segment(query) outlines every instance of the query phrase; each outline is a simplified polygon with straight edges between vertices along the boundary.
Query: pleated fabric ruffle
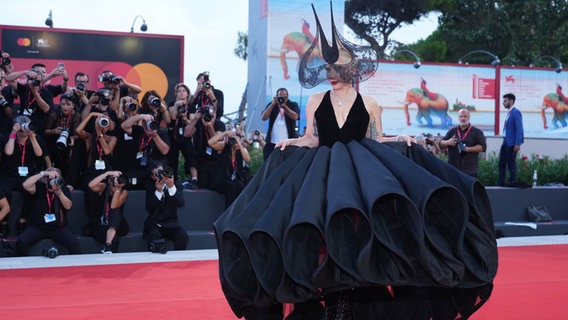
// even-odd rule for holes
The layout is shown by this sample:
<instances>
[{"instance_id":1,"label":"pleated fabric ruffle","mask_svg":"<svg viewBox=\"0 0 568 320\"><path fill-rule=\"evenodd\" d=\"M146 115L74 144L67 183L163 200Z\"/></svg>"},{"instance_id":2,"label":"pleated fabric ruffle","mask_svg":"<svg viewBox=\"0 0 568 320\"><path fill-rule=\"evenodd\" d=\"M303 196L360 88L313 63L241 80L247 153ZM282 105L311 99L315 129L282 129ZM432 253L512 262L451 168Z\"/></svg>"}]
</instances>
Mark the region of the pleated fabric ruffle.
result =
<instances>
[{"instance_id":1,"label":"pleated fabric ruffle","mask_svg":"<svg viewBox=\"0 0 568 320\"><path fill-rule=\"evenodd\" d=\"M382 144L365 138L362 142L336 143L332 148L322 147L314 149L290 147L283 151L275 150L239 197L214 223L219 253L219 270L222 289L235 314L240 317L246 307L264 308L279 303L298 303L321 298L325 294L356 288L386 287L394 298L404 297L404 301L420 300L434 292L442 308L452 308L462 315L474 312L490 295L497 268L497 254L491 209L485 189L479 182L441 161L418 146L407 147L399 143ZM417 312L400 303L401 312Z\"/></svg>"}]
</instances>

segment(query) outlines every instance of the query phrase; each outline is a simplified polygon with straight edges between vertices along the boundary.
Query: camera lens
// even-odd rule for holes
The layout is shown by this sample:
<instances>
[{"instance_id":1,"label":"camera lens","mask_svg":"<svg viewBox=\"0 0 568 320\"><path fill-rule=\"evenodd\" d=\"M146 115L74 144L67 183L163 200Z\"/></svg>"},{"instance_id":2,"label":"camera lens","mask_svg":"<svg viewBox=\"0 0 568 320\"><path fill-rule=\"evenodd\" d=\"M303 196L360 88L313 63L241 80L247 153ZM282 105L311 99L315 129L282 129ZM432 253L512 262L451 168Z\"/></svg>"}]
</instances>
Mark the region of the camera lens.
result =
<instances>
[{"instance_id":1,"label":"camera lens","mask_svg":"<svg viewBox=\"0 0 568 320\"><path fill-rule=\"evenodd\" d=\"M137 109L137 105L134 103L131 103L127 104L128 109L131 111L135 111Z\"/></svg>"},{"instance_id":2,"label":"camera lens","mask_svg":"<svg viewBox=\"0 0 568 320\"><path fill-rule=\"evenodd\" d=\"M103 128L105 128L109 126L110 122L107 118L101 118L98 120L98 124Z\"/></svg>"},{"instance_id":3,"label":"camera lens","mask_svg":"<svg viewBox=\"0 0 568 320\"><path fill-rule=\"evenodd\" d=\"M56 142L56 145L59 150L64 150L68 147L69 130L66 129L61 132Z\"/></svg>"},{"instance_id":4,"label":"camera lens","mask_svg":"<svg viewBox=\"0 0 568 320\"><path fill-rule=\"evenodd\" d=\"M233 145L237 144L237 141L235 137L229 137L228 139L228 143L229 145Z\"/></svg>"},{"instance_id":5,"label":"camera lens","mask_svg":"<svg viewBox=\"0 0 568 320\"><path fill-rule=\"evenodd\" d=\"M254 132L254 136L255 135L259 136L260 134L259 130L255 130Z\"/></svg>"},{"instance_id":6,"label":"camera lens","mask_svg":"<svg viewBox=\"0 0 568 320\"><path fill-rule=\"evenodd\" d=\"M204 88L208 89L211 88L211 84L207 82L204 83Z\"/></svg>"},{"instance_id":7,"label":"camera lens","mask_svg":"<svg viewBox=\"0 0 568 320\"><path fill-rule=\"evenodd\" d=\"M26 122L28 123L22 123L21 126L21 130L26 131L31 131L35 132L37 130L37 126L36 124L31 122Z\"/></svg>"},{"instance_id":8,"label":"camera lens","mask_svg":"<svg viewBox=\"0 0 568 320\"><path fill-rule=\"evenodd\" d=\"M37 79L33 79L35 80L32 80L32 86L39 86L41 85L41 81Z\"/></svg>"},{"instance_id":9,"label":"camera lens","mask_svg":"<svg viewBox=\"0 0 568 320\"><path fill-rule=\"evenodd\" d=\"M2 60L2 65L7 65L11 64L11 59L8 57L3 57Z\"/></svg>"},{"instance_id":10,"label":"camera lens","mask_svg":"<svg viewBox=\"0 0 568 320\"><path fill-rule=\"evenodd\" d=\"M150 105L156 108L157 108L161 105L160 101L161 100L156 97L151 97L149 101Z\"/></svg>"},{"instance_id":11,"label":"camera lens","mask_svg":"<svg viewBox=\"0 0 568 320\"><path fill-rule=\"evenodd\" d=\"M283 104L285 102L285 98L281 97L278 97L277 99L278 103Z\"/></svg>"},{"instance_id":12,"label":"camera lens","mask_svg":"<svg viewBox=\"0 0 568 320\"><path fill-rule=\"evenodd\" d=\"M9 105L8 101L2 98L0 98L0 106L3 107L8 107Z\"/></svg>"},{"instance_id":13,"label":"camera lens","mask_svg":"<svg viewBox=\"0 0 568 320\"><path fill-rule=\"evenodd\" d=\"M156 121L148 121L147 120L146 125L149 130L155 131L159 129L159 123Z\"/></svg>"},{"instance_id":14,"label":"camera lens","mask_svg":"<svg viewBox=\"0 0 568 320\"><path fill-rule=\"evenodd\" d=\"M50 180L50 184L54 185L55 186L63 186L65 184L65 180L61 177L57 177Z\"/></svg>"},{"instance_id":15,"label":"camera lens","mask_svg":"<svg viewBox=\"0 0 568 320\"><path fill-rule=\"evenodd\" d=\"M121 175L119 176L118 176L116 181L117 181L118 184L126 184L128 183L128 179L125 175Z\"/></svg>"},{"instance_id":16,"label":"camera lens","mask_svg":"<svg viewBox=\"0 0 568 320\"><path fill-rule=\"evenodd\" d=\"M84 91L85 89L85 85L83 83L79 83L76 88L78 89L76 90Z\"/></svg>"}]
</instances>

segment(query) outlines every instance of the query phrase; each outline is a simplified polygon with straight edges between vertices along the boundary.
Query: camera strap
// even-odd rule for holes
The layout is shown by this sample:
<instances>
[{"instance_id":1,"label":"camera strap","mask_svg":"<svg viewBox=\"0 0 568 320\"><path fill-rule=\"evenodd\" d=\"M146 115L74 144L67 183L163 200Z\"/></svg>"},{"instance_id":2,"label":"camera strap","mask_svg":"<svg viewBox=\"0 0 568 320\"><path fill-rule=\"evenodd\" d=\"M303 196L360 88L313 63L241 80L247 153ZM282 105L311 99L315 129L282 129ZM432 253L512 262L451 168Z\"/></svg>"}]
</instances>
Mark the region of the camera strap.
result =
<instances>
[{"instance_id":1,"label":"camera strap","mask_svg":"<svg viewBox=\"0 0 568 320\"><path fill-rule=\"evenodd\" d=\"M461 141L465 141L464 140L467 136L472 128L472 126L470 123L468 130L464 133L463 138L461 135L459 126L458 125L456 132L457 130L457 134Z\"/></svg>"},{"instance_id":2,"label":"camera strap","mask_svg":"<svg viewBox=\"0 0 568 320\"><path fill-rule=\"evenodd\" d=\"M146 135L145 133L141 138L141 141L139 151L141 152L146 149L149 144L153 138L150 136L149 135L147 140L145 139Z\"/></svg>"}]
</instances>

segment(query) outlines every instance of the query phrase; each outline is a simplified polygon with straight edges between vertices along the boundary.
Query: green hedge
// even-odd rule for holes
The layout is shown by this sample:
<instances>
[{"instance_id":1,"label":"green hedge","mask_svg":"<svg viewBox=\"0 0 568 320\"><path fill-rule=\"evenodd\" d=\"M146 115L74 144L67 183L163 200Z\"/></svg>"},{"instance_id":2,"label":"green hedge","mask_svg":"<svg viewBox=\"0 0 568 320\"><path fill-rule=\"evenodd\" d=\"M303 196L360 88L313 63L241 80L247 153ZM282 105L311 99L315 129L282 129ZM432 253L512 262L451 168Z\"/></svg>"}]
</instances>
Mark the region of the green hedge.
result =
<instances>
[{"instance_id":1,"label":"green hedge","mask_svg":"<svg viewBox=\"0 0 568 320\"><path fill-rule=\"evenodd\" d=\"M560 159L551 159L547 156L543 156L539 154L534 154L529 157L525 156L519 156L517 160L518 168L518 180L526 183L532 185L533 170L537 170L538 176L538 185L557 183L568 185L568 154ZM498 153L487 154L479 161L478 179L486 186L492 186L497 185L498 175ZM251 172L254 175L263 164L263 156L262 149L255 148L250 151L251 160L250 164ZM183 170L183 158L180 156L180 163L178 171L183 180L187 178ZM446 158L442 156L441 159L446 162Z\"/></svg>"}]
</instances>

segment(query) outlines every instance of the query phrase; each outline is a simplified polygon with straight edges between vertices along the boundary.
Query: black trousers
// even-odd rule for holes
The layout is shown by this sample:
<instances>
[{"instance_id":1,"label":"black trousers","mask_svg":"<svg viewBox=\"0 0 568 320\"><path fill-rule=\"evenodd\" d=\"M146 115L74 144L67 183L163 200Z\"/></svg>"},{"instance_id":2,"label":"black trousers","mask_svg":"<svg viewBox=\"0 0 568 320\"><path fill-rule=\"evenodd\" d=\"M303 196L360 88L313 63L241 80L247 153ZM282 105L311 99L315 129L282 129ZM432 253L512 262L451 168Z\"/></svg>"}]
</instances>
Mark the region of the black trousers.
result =
<instances>
[{"instance_id":1,"label":"black trousers","mask_svg":"<svg viewBox=\"0 0 568 320\"><path fill-rule=\"evenodd\" d=\"M80 244L75 236L69 228L63 227L51 230L46 230L32 225L27 227L19 236L16 243L17 251L19 256L28 256L30 247L41 240L46 239L51 239L64 246L68 249L70 254L81 254Z\"/></svg>"},{"instance_id":2,"label":"black trousers","mask_svg":"<svg viewBox=\"0 0 568 320\"><path fill-rule=\"evenodd\" d=\"M149 250L152 242L156 240L163 239L161 238L171 240L174 244L174 250L185 250L189 241L189 238L185 230L180 226L172 228L167 228L155 226L147 227L146 233L145 231L147 243Z\"/></svg>"}]
</instances>

